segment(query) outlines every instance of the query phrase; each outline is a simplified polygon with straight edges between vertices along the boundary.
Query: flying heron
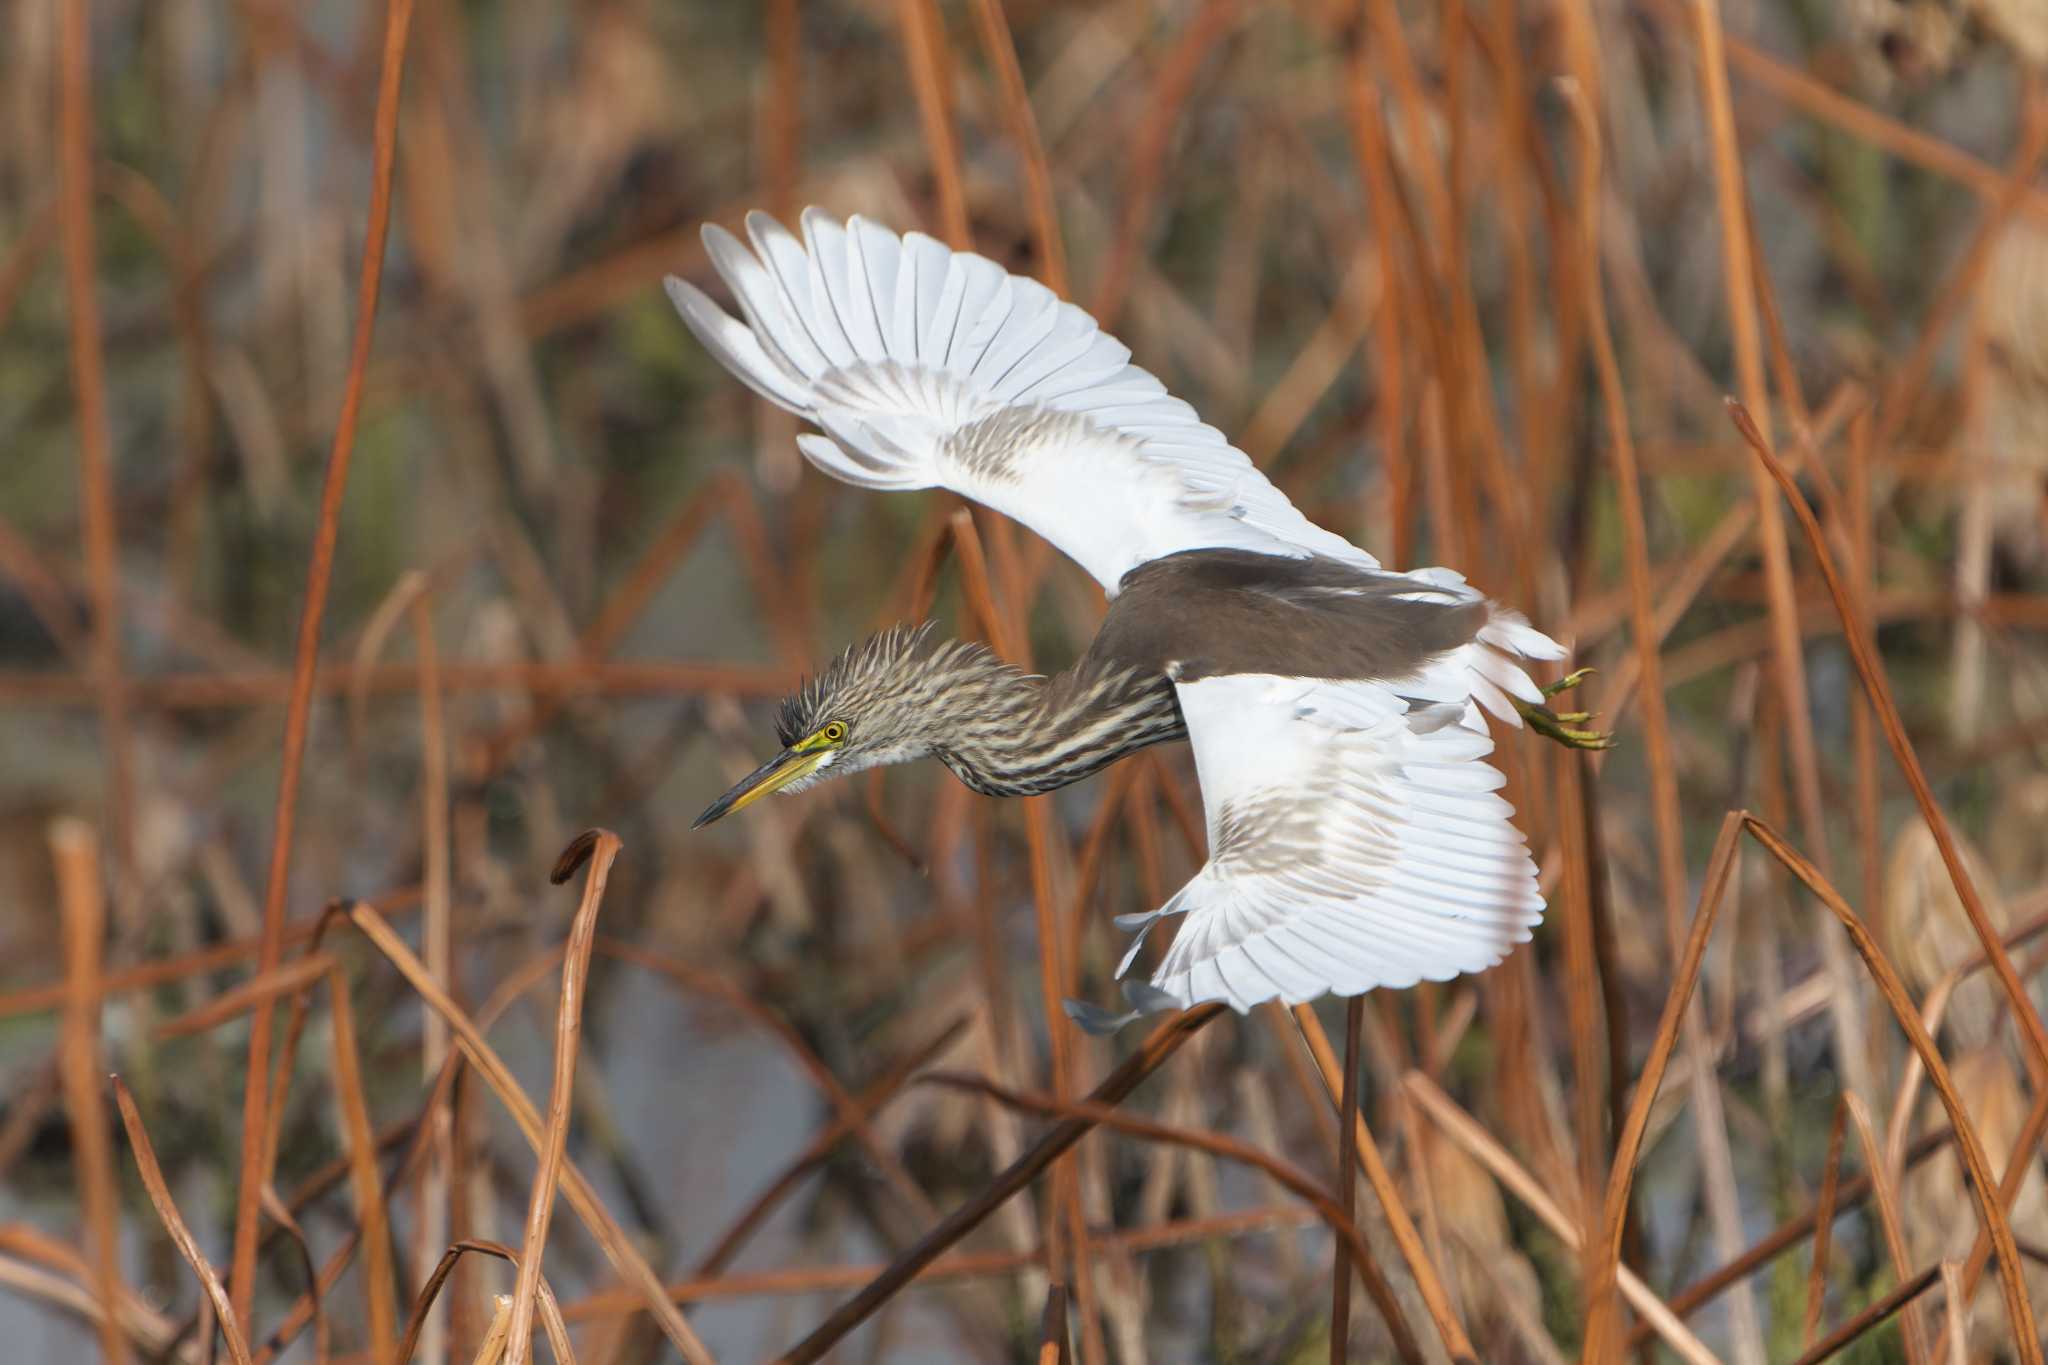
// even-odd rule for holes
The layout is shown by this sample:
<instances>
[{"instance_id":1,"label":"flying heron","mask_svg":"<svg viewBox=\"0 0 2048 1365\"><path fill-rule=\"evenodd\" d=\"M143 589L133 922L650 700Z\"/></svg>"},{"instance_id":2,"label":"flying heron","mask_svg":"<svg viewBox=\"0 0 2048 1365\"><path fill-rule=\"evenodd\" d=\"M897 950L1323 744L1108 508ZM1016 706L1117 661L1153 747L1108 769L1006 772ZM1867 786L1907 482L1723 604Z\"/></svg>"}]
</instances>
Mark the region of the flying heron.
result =
<instances>
[{"instance_id":1,"label":"flying heron","mask_svg":"<svg viewBox=\"0 0 2048 1365\"><path fill-rule=\"evenodd\" d=\"M1188 738L1204 800L1209 861L1160 908L1116 920L1137 933L1117 972L1123 978L1154 922L1184 917L1151 982L1125 985L1136 1010L1224 1001L1241 1011L1274 997L1292 1003L1480 971L1528 938L1543 909L1533 861L1502 797L1483 711L1581 748L1606 744L1580 714L1553 715L1523 663L1562 659L1564 648L1442 567L1399 573L1302 515L1263 474L1074 304L976 254L809 209L799 239L763 212L745 219L752 250L716 224L702 230L710 261L736 297L744 323L679 278L666 281L670 297L701 344L758 394L819 428L795 438L808 461L835 478L875 490L946 488L1024 523L1099 581L1110 603L1097 637L1073 669L1049 678L1029 675L978 645L899 626L851 647L780 706L780 752L709 806L698 827L760 799L880 765L935 756L976 792L999 796L1049 792L1153 743ZM1082 1023L1108 1027L1126 1018L1083 1006Z\"/></svg>"}]
</instances>

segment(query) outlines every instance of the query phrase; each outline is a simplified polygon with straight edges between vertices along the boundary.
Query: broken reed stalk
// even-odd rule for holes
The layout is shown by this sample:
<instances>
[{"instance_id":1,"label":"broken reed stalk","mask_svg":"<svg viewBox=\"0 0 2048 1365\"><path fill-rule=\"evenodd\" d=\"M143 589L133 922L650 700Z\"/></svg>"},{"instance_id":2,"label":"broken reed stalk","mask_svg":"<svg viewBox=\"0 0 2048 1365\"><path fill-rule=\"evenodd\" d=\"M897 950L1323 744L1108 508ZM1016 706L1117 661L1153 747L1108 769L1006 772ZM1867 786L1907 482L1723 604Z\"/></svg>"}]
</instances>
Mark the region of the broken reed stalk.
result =
<instances>
[{"instance_id":1,"label":"broken reed stalk","mask_svg":"<svg viewBox=\"0 0 2048 1365\"><path fill-rule=\"evenodd\" d=\"M1428 1255L1363 1115L1357 1114L1353 1125L1358 1163L1380 1203L1389 1228L1447 1352L1453 1361L1477 1360L1475 1349L1456 1315L1438 1270ZM1311 1007L1299 1004L1290 1011L1319 1074L1330 1102L1337 1104L1342 1090L1334 1050Z\"/></svg>"},{"instance_id":2,"label":"broken reed stalk","mask_svg":"<svg viewBox=\"0 0 2048 1365\"><path fill-rule=\"evenodd\" d=\"M327 463L307 573L286 716L278 794L263 911L259 970L274 970L281 961L292 837L308 730L321 631L376 318L389 224L401 85L414 0L387 0L380 76L374 117L371 195L356 305L356 320L342 402ZM253 1306L260 1193L269 1176L263 1165L270 1112L269 1089L272 1012L266 1005L255 1012L249 1040L231 1274L235 1319L246 1331Z\"/></svg>"},{"instance_id":3,"label":"broken reed stalk","mask_svg":"<svg viewBox=\"0 0 2048 1365\"><path fill-rule=\"evenodd\" d=\"M1925 1066L1953 1129L1982 1225L1988 1230L1999 1264L2001 1286L2022 1365L2043 1365L2042 1346L2021 1274L2021 1264L2009 1221L1995 1195L2000 1183L1991 1177L1988 1159L1958 1095L1944 1060L1928 1035L1908 992L1867 927L1818 869L1759 818L1744 815L1745 830L1832 911L1863 958L1884 999ZM1881 704L1880 711L1896 718L1896 712Z\"/></svg>"},{"instance_id":4,"label":"broken reed stalk","mask_svg":"<svg viewBox=\"0 0 2048 1365\"><path fill-rule=\"evenodd\" d=\"M778 1359L779 1365L804 1365L818 1360L848 1333L874 1313L923 1268L967 1234L1096 1126L1094 1118L1073 1117L1062 1120L993 1180L986 1189L951 1214L899 1256L856 1295ZM1222 1004L1207 1004L1178 1014L1162 1023L1086 1097L1090 1104L1101 1106L1119 1103L1198 1031L1227 1010Z\"/></svg>"},{"instance_id":5,"label":"broken reed stalk","mask_svg":"<svg viewBox=\"0 0 2048 1365\"><path fill-rule=\"evenodd\" d=\"M137 1162L139 1173L164 1228L200 1282L201 1288L213 1307L216 1324L236 1365L252 1365L247 1341L231 1309L229 1296L186 1225L174 1202L133 1099L118 1075L110 1078L119 1112ZM107 1307L111 1316L114 1301L108 1300ZM125 1352L115 1359L126 1359Z\"/></svg>"},{"instance_id":6,"label":"broken reed stalk","mask_svg":"<svg viewBox=\"0 0 2048 1365\"><path fill-rule=\"evenodd\" d=\"M123 1365L132 1357L115 1312L123 1290L119 1272L119 1193L115 1182L109 1126L101 1089L103 1073L100 976L106 925L106 904L100 872L100 848L92 828L80 820L70 818L54 821L47 833L60 900L60 923L67 995L59 1046L59 1075L75 1162L90 1283L105 1312L99 1319L101 1353L108 1365Z\"/></svg>"},{"instance_id":7,"label":"broken reed stalk","mask_svg":"<svg viewBox=\"0 0 2048 1365\"><path fill-rule=\"evenodd\" d=\"M587 857L589 868L579 906L573 918L562 969L551 1092L545 1125L545 1137L531 1190L518 1266L506 1359L509 1365L522 1365L528 1359L543 1256L566 1151L567 1136L573 1105L574 1077L580 1044L583 1002L598 916L612 864L623 846L619 838L609 831L595 828L579 836L563 854L550 879L562 885Z\"/></svg>"},{"instance_id":8,"label":"broken reed stalk","mask_svg":"<svg viewBox=\"0 0 2048 1365\"><path fill-rule=\"evenodd\" d=\"M527 1262L522 1254L502 1244L482 1239L463 1239L448 1245L415 1299L395 1360L397 1365L410 1365L433 1305L454 1268L466 1254L479 1253L496 1257L514 1265L523 1274ZM539 1315L558 1365L574 1365L576 1358L557 1297L543 1275L535 1278ZM491 1359L509 1358L510 1342L518 1339L513 1327L515 1299L511 1296L499 1296L498 1309L484 1343ZM526 1334L531 1337L531 1318L527 1319ZM521 1351L531 1348L529 1340Z\"/></svg>"}]
</instances>

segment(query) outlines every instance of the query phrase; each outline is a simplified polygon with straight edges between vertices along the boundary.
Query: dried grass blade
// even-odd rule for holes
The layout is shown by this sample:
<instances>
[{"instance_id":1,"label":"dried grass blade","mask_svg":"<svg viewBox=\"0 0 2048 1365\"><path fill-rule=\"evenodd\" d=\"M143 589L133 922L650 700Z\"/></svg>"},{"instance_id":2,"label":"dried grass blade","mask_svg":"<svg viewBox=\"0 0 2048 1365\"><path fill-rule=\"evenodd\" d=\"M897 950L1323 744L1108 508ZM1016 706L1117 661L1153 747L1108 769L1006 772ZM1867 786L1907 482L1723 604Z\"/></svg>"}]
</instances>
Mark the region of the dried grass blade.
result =
<instances>
[{"instance_id":1,"label":"dried grass blade","mask_svg":"<svg viewBox=\"0 0 2048 1365\"><path fill-rule=\"evenodd\" d=\"M139 1114L124 1083L116 1076L110 1078L122 1121L135 1156L142 1181L168 1234L199 1280L202 1289L212 1304L218 1326L237 1365L252 1365L246 1339L234 1315L226 1290L203 1254L175 1205Z\"/></svg>"}]
</instances>

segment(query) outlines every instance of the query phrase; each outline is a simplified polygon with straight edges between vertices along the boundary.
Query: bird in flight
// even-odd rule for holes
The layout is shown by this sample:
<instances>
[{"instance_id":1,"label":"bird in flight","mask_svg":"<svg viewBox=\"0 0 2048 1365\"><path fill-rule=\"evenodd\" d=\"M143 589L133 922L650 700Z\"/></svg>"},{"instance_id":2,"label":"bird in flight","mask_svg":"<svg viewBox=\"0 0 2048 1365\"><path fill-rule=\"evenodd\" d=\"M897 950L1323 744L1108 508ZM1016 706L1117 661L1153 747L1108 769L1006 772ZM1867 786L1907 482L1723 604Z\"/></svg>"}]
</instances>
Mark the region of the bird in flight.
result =
<instances>
[{"instance_id":1,"label":"bird in flight","mask_svg":"<svg viewBox=\"0 0 2048 1365\"><path fill-rule=\"evenodd\" d=\"M699 342L751 389L819 429L796 438L809 462L841 481L882 490L944 488L1010 516L1053 544L1100 583L1110 602L1098 635L1073 669L1049 678L1026 674L979 645L900 626L853 646L782 703L776 724L782 751L708 807L699 827L762 798L874 767L933 756L979 793L1038 794L1075 782L1150 744L1187 738L1203 795L1208 863L1160 908L1116 920L1137 933L1117 973L1125 977L1153 924L1177 917L1177 931L1149 981L1125 985L1134 1012L1222 1000L1237 1009L1444 979L1492 966L1528 936L1543 912L1534 863L1502 797L1483 712L1578 747L1604 747L1582 713L1553 715L1524 663L1562 659L1563 647L1444 567L1399 573L1307 518L1248 460L1079 309L1036 282L928 237L809 209L799 238L765 213L747 215L749 245L714 224L702 232L711 263L734 294L743 322L684 280L667 279L668 294ZM1134 1016L1069 1005L1084 1026L1112 1027Z\"/></svg>"}]
</instances>

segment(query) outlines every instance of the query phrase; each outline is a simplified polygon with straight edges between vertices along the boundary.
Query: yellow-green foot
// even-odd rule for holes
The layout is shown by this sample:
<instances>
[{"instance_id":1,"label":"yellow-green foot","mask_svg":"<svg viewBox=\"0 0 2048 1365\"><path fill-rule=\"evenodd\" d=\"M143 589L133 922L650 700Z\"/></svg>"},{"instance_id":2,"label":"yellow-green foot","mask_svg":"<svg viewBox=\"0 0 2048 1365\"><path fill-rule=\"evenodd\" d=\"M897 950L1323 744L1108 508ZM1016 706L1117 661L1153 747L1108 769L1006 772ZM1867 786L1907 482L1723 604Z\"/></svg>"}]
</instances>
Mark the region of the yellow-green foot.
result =
<instances>
[{"instance_id":1,"label":"yellow-green foot","mask_svg":"<svg viewBox=\"0 0 2048 1365\"><path fill-rule=\"evenodd\" d=\"M1587 711L1557 712L1515 699L1517 709L1531 729L1569 748L1584 750L1602 750L1614 747L1616 741L1612 733L1586 728L1598 713ZM1595 670L1583 667L1542 688L1545 697L1553 697L1579 686Z\"/></svg>"}]
</instances>

